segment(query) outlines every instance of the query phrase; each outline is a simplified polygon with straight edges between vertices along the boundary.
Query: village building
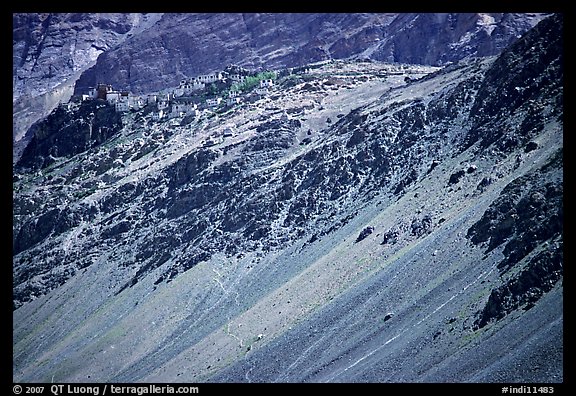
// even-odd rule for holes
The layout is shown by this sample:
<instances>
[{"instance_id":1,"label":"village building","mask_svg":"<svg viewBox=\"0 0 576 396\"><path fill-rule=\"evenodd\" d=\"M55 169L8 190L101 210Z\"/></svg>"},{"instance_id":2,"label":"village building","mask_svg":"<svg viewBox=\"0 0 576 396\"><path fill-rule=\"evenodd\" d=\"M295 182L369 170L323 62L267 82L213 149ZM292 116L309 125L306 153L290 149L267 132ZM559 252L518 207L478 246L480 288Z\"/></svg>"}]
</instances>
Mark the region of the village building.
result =
<instances>
[{"instance_id":1,"label":"village building","mask_svg":"<svg viewBox=\"0 0 576 396\"><path fill-rule=\"evenodd\" d=\"M156 94L148 94L145 100L146 104L153 104L157 103L157 100L158 98Z\"/></svg>"},{"instance_id":2,"label":"village building","mask_svg":"<svg viewBox=\"0 0 576 396\"><path fill-rule=\"evenodd\" d=\"M260 96L264 96L268 95L270 86L272 88L274 84L272 79L265 79L260 81L259 86L256 87L254 91Z\"/></svg>"},{"instance_id":3,"label":"village building","mask_svg":"<svg viewBox=\"0 0 576 396\"><path fill-rule=\"evenodd\" d=\"M89 89L88 94L78 95L78 100L101 99L113 104L118 112L124 112L141 109L147 105L154 105L156 110L152 115L152 120L160 120L166 118L172 119L187 116L199 117L201 113L198 108L205 109L213 108L225 104L228 108L244 102L253 103L262 97L269 94L269 89L275 85L273 79L260 80L253 91L249 93L243 93L237 89L231 88L236 83L242 82L249 76L254 76L253 72L238 66L228 66L224 71L201 75L191 79L183 79L178 87L164 91L164 93L150 94L142 96L132 95L127 91L117 91L113 89L112 85L100 83L95 87ZM228 92L225 97L214 97L217 93ZM195 91L206 89L202 96ZM211 96L204 100L204 96Z\"/></svg>"},{"instance_id":4,"label":"village building","mask_svg":"<svg viewBox=\"0 0 576 396\"><path fill-rule=\"evenodd\" d=\"M223 138L234 137L236 134L232 128L231 127L227 127L222 131L221 135Z\"/></svg>"},{"instance_id":5,"label":"village building","mask_svg":"<svg viewBox=\"0 0 576 396\"><path fill-rule=\"evenodd\" d=\"M179 87L174 92L174 96L189 96L194 92L205 88L205 83L201 82L196 79L191 80L182 80Z\"/></svg>"},{"instance_id":6,"label":"village building","mask_svg":"<svg viewBox=\"0 0 576 396\"><path fill-rule=\"evenodd\" d=\"M232 90L228 92L228 97L226 100L226 105L228 106L232 106L241 103L242 99L240 96L240 91L236 90Z\"/></svg>"},{"instance_id":7,"label":"village building","mask_svg":"<svg viewBox=\"0 0 576 396\"><path fill-rule=\"evenodd\" d=\"M194 79L200 83L204 83L205 84L215 82L219 80L222 80L223 78L222 72L217 72L205 75L199 75Z\"/></svg>"},{"instance_id":8,"label":"village building","mask_svg":"<svg viewBox=\"0 0 576 396\"><path fill-rule=\"evenodd\" d=\"M129 107L138 110L144 107L146 103L145 99L139 96L131 95L130 95L128 99L129 99Z\"/></svg>"},{"instance_id":9,"label":"village building","mask_svg":"<svg viewBox=\"0 0 576 396\"><path fill-rule=\"evenodd\" d=\"M165 99L159 98L156 103L159 110L165 109L169 107L169 101Z\"/></svg>"},{"instance_id":10,"label":"village building","mask_svg":"<svg viewBox=\"0 0 576 396\"><path fill-rule=\"evenodd\" d=\"M96 99L97 97L97 88L93 87L90 87L87 95L82 95L84 100L88 99L88 98L92 99ZM85 96L87 98L85 99L84 98Z\"/></svg>"},{"instance_id":11,"label":"village building","mask_svg":"<svg viewBox=\"0 0 576 396\"><path fill-rule=\"evenodd\" d=\"M126 112L130 110L130 108L128 100L120 100L115 103L115 107L116 111L121 112Z\"/></svg>"},{"instance_id":12,"label":"village building","mask_svg":"<svg viewBox=\"0 0 576 396\"><path fill-rule=\"evenodd\" d=\"M241 98L239 97L230 97L226 99L226 104L227 106L231 106L236 105L241 103Z\"/></svg>"},{"instance_id":13,"label":"village building","mask_svg":"<svg viewBox=\"0 0 576 396\"><path fill-rule=\"evenodd\" d=\"M192 88L194 91L201 90L205 89L205 83L199 81L195 79L194 79L192 83Z\"/></svg>"},{"instance_id":14,"label":"village building","mask_svg":"<svg viewBox=\"0 0 576 396\"><path fill-rule=\"evenodd\" d=\"M206 105L210 107L215 107L221 104L222 98L218 97L216 98L211 98L206 100Z\"/></svg>"},{"instance_id":15,"label":"village building","mask_svg":"<svg viewBox=\"0 0 576 396\"><path fill-rule=\"evenodd\" d=\"M222 143L224 140L225 139L221 136L209 136L204 142L204 147L208 147L216 145Z\"/></svg>"},{"instance_id":16,"label":"village building","mask_svg":"<svg viewBox=\"0 0 576 396\"><path fill-rule=\"evenodd\" d=\"M195 118L199 118L201 115L201 111L196 108L197 109L192 110L188 112L187 116L193 116Z\"/></svg>"},{"instance_id":17,"label":"village building","mask_svg":"<svg viewBox=\"0 0 576 396\"><path fill-rule=\"evenodd\" d=\"M246 76L253 74L249 71L250 70L244 68L237 65L230 65L224 68L223 75L231 80L231 81L236 82L241 82L245 80Z\"/></svg>"},{"instance_id":18,"label":"village building","mask_svg":"<svg viewBox=\"0 0 576 396\"><path fill-rule=\"evenodd\" d=\"M246 76L238 74L231 74L229 77L233 82L238 83L242 83L246 78Z\"/></svg>"},{"instance_id":19,"label":"village building","mask_svg":"<svg viewBox=\"0 0 576 396\"><path fill-rule=\"evenodd\" d=\"M120 100L120 97L121 93L117 91L110 91L106 93L106 95L105 100L112 104L114 104Z\"/></svg>"},{"instance_id":20,"label":"village building","mask_svg":"<svg viewBox=\"0 0 576 396\"><path fill-rule=\"evenodd\" d=\"M112 86L108 84L105 84L99 83L93 92L94 98L97 99L107 100L107 97L109 93L113 91Z\"/></svg>"},{"instance_id":21,"label":"village building","mask_svg":"<svg viewBox=\"0 0 576 396\"><path fill-rule=\"evenodd\" d=\"M184 116L190 112L197 109L197 104L193 103L189 103L178 101L180 102L173 102L171 107L170 118L180 117Z\"/></svg>"},{"instance_id":22,"label":"village building","mask_svg":"<svg viewBox=\"0 0 576 396\"><path fill-rule=\"evenodd\" d=\"M272 79L262 79L264 80L260 80L260 88L264 88L273 87L274 84Z\"/></svg>"},{"instance_id":23,"label":"village building","mask_svg":"<svg viewBox=\"0 0 576 396\"><path fill-rule=\"evenodd\" d=\"M157 121L161 120L161 119L165 118L166 115L163 109L162 109L157 112L154 112L152 115L152 120Z\"/></svg>"},{"instance_id":24,"label":"village building","mask_svg":"<svg viewBox=\"0 0 576 396\"><path fill-rule=\"evenodd\" d=\"M72 110L74 106L73 102L61 103L61 102L57 105L61 108L70 111L68 110Z\"/></svg>"}]
</instances>

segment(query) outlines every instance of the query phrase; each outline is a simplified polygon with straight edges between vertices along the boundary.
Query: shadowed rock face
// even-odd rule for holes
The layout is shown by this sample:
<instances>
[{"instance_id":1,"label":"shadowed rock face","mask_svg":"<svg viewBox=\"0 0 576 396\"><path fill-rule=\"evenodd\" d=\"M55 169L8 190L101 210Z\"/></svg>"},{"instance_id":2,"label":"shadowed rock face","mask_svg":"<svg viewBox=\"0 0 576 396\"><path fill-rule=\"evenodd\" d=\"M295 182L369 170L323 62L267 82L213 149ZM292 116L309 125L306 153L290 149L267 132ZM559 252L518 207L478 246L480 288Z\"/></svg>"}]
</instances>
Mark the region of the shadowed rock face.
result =
<instances>
[{"instance_id":1,"label":"shadowed rock face","mask_svg":"<svg viewBox=\"0 0 576 396\"><path fill-rule=\"evenodd\" d=\"M114 105L100 100L83 102L77 111L69 111L62 107L58 108L44 120L38 122L32 127L33 137L31 141L27 146L15 168L29 168L33 170L47 167L59 157L70 157L102 144L119 131L122 127L121 115L115 109Z\"/></svg>"},{"instance_id":2,"label":"shadowed rock face","mask_svg":"<svg viewBox=\"0 0 576 396\"><path fill-rule=\"evenodd\" d=\"M480 14L464 13L452 14L426 13L422 14L401 14L390 25L384 33L383 43L376 49L372 56L375 59L411 63L439 65L449 62L454 62L469 56L487 56L497 54L518 38L521 33L531 28L534 24L527 15L513 14Z\"/></svg>"},{"instance_id":3,"label":"shadowed rock face","mask_svg":"<svg viewBox=\"0 0 576 396\"><path fill-rule=\"evenodd\" d=\"M487 210L481 219L468 230L468 236L474 244L487 243L486 253L504 244L503 258L497 265L505 284L492 290L489 300L474 324L480 328L495 320L499 320L517 308L522 307L526 310L532 308L542 295L553 288L563 275L563 181L561 175L563 168L562 150L554 158L539 171L530 173L516 179L506 186L498 198ZM504 276L517 267L522 268L508 278Z\"/></svg>"},{"instance_id":4,"label":"shadowed rock face","mask_svg":"<svg viewBox=\"0 0 576 396\"><path fill-rule=\"evenodd\" d=\"M562 16L548 18L499 57L464 61L441 69L383 65L376 62L338 61L277 80L268 97L191 120L156 121L144 110L125 113L121 119L102 102L86 102L71 113L59 108L38 124L36 137L13 175L14 378L42 382L58 372L59 380L138 381L307 382L443 382L509 380L561 382L563 243L562 84L542 84L547 75L562 80L562 47L551 37L562 37ZM501 101L491 85L515 95L517 72L524 76L526 97ZM519 360L538 354L540 368L516 372ZM88 126L107 126L106 135L86 133ZM267 33L264 16L262 20L244 22ZM540 57L551 60L545 66L531 67ZM208 138L229 135L217 144ZM30 341L44 335L42 346ZM317 36L322 30L315 25L311 30Z\"/></svg>"},{"instance_id":5,"label":"shadowed rock face","mask_svg":"<svg viewBox=\"0 0 576 396\"><path fill-rule=\"evenodd\" d=\"M548 249L541 252L530 259L527 265L519 274L492 291L485 307L479 312L478 317L474 324L476 328L482 328L494 321L501 320L508 314L519 308L526 310L533 308L537 301L546 293L550 291L563 276L563 243L556 241Z\"/></svg>"},{"instance_id":6,"label":"shadowed rock face","mask_svg":"<svg viewBox=\"0 0 576 396\"><path fill-rule=\"evenodd\" d=\"M555 110L561 108L563 96L559 94L563 86L563 63L562 58L563 36L553 29L549 29L550 20L527 33L527 39L514 43L506 53L499 57L485 77L484 83L480 89L471 110L474 126L465 144L470 145L480 139L483 149L499 140L498 148L504 151L509 151L528 143L531 135L539 130L545 117L556 117L556 113L544 114L540 106L535 106L534 97L545 97L557 102L552 105ZM492 128L491 119L506 117L519 108L525 109L531 116L525 118L519 128L510 128L496 129Z\"/></svg>"}]
</instances>

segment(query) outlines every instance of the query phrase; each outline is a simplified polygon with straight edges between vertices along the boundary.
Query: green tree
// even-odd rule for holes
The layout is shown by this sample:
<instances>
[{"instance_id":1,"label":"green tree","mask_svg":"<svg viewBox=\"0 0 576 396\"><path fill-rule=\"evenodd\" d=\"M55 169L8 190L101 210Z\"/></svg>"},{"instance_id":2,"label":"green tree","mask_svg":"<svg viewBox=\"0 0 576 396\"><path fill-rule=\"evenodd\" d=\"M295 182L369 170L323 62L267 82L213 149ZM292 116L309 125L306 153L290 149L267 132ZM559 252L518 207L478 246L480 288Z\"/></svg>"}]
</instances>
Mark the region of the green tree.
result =
<instances>
[{"instance_id":1,"label":"green tree","mask_svg":"<svg viewBox=\"0 0 576 396\"><path fill-rule=\"evenodd\" d=\"M233 91L236 90L245 91L243 92L249 91L253 89L259 85L260 81L267 79L271 79L275 80L277 77L276 73L272 71L259 72L256 76L249 76L245 78L243 82L235 84L229 89Z\"/></svg>"},{"instance_id":2,"label":"green tree","mask_svg":"<svg viewBox=\"0 0 576 396\"><path fill-rule=\"evenodd\" d=\"M218 92L218 90L215 84L216 83L211 83L211 84L207 86L206 91L208 96L215 96Z\"/></svg>"}]
</instances>

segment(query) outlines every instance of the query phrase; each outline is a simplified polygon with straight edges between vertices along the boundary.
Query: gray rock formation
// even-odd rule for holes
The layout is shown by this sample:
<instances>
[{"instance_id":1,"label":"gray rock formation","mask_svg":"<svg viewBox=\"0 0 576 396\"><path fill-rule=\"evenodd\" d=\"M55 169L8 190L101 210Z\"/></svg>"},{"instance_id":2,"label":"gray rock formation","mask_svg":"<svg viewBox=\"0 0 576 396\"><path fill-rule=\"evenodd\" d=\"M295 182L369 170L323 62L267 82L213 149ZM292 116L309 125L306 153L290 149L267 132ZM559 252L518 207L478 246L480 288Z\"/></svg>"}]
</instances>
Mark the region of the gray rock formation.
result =
<instances>
[{"instance_id":1,"label":"gray rock formation","mask_svg":"<svg viewBox=\"0 0 576 396\"><path fill-rule=\"evenodd\" d=\"M120 123L107 109L97 124L114 133L90 135L82 122L92 110L84 106L65 114L57 111L37 125L40 135L15 169L13 185L13 254L14 381L200 382L563 382L563 207L563 16L555 15L544 20L498 56L466 60L441 68L352 60L328 62L305 73L283 74L267 96L230 108L222 106L192 119L185 117L156 121L146 109L122 114ZM119 49L100 57L102 63L128 49ZM59 142L72 132L76 143Z\"/></svg>"},{"instance_id":2,"label":"gray rock formation","mask_svg":"<svg viewBox=\"0 0 576 396\"><path fill-rule=\"evenodd\" d=\"M34 170L47 167L59 157L70 157L102 144L120 130L122 126L121 114L116 111L114 106L103 100L83 101L76 110L72 111L63 107L59 107L43 120L33 125L31 129L33 136L30 142L25 149L15 168L27 167Z\"/></svg>"}]
</instances>

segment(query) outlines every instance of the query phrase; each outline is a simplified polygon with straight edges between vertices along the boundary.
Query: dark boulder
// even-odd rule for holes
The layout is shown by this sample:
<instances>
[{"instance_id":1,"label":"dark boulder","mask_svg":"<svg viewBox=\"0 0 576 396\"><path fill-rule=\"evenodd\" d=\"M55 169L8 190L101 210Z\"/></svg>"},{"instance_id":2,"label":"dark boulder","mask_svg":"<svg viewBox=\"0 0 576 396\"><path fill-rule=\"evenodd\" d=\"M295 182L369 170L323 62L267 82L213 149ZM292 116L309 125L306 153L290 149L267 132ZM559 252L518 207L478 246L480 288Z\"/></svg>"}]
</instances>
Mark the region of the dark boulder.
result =
<instances>
[{"instance_id":1,"label":"dark boulder","mask_svg":"<svg viewBox=\"0 0 576 396\"><path fill-rule=\"evenodd\" d=\"M384 234L384 237L381 243L381 245L390 244L394 244L396 243L398 239L399 233L398 231L390 230Z\"/></svg>"},{"instance_id":2,"label":"dark boulder","mask_svg":"<svg viewBox=\"0 0 576 396\"><path fill-rule=\"evenodd\" d=\"M373 233L374 229L374 227L370 226L368 226L361 231L356 240L355 243L357 243L363 240L371 234Z\"/></svg>"},{"instance_id":3,"label":"dark boulder","mask_svg":"<svg viewBox=\"0 0 576 396\"><path fill-rule=\"evenodd\" d=\"M538 144L536 142L532 141L531 141L527 143L524 150L525 153L528 153L537 149L538 148Z\"/></svg>"},{"instance_id":4,"label":"dark boulder","mask_svg":"<svg viewBox=\"0 0 576 396\"><path fill-rule=\"evenodd\" d=\"M458 183L465 174L465 172L464 170L460 170L450 175L448 183L448 185L450 185Z\"/></svg>"},{"instance_id":5,"label":"dark boulder","mask_svg":"<svg viewBox=\"0 0 576 396\"><path fill-rule=\"evenodd\" d=\"M431 231L432 223L432 218L430 215L426 215L421 219L413 219L411 226L411 235L419 237Z\"/></svg>"},{"instance_id":6,"label":"dark boulder","mask_svg":"<svg viewBox=\"0 0 576 396\"><path fill-rule=\"evenodd\" d=\"M475 328L481 328L494 321L497 321L503 318L509 313L519 308L526 310L531 309L543 294L551 290L554 286L563 276L563 254L562 243L554 244L550 249L542 252L532 258L524 270L500 287L493 289L485 306L479 313L475 323Z\"/></svg>"}]
</instances>

